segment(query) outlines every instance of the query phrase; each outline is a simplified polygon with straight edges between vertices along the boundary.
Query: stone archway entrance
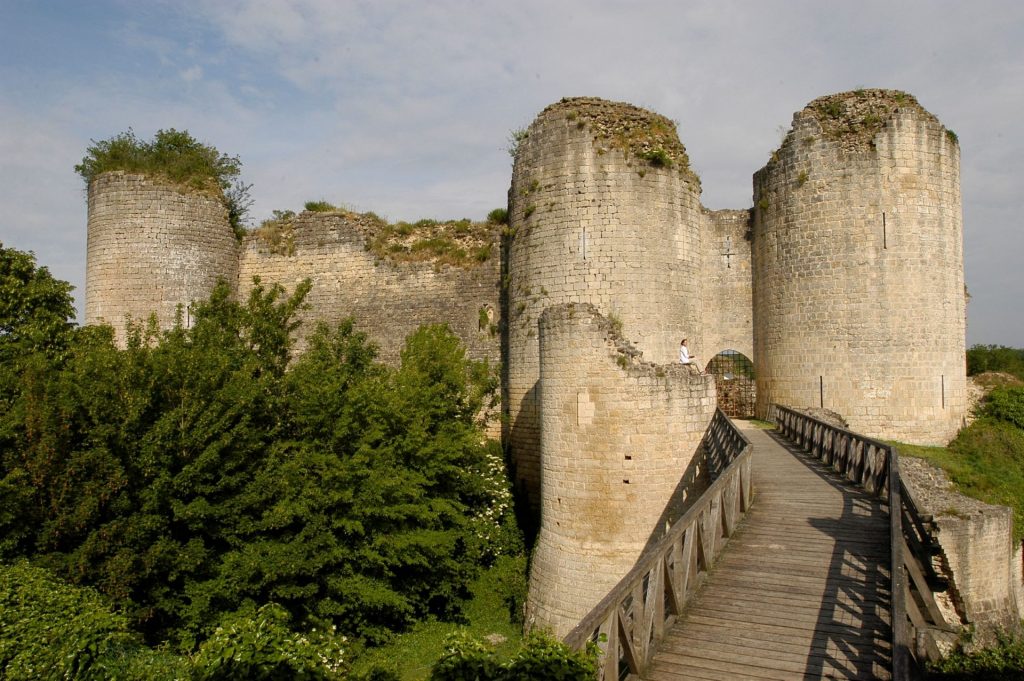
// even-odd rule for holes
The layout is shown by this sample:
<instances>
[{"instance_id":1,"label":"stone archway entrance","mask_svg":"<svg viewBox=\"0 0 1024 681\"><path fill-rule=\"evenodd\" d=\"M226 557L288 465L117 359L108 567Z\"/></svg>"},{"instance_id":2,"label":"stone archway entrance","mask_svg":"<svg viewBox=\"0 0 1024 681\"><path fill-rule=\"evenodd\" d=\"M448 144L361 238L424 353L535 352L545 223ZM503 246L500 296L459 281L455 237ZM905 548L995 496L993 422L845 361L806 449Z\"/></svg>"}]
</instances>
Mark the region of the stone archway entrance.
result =
<instances>
[{"instance_id":1,"label":"stone archway entrance","mask_svg":"<svg viewBox=\"0 0 1024 681\"><path fill-rule=\"evenodd\" d=\"M705 369L707 373L714 375L716 383L718 406L727 416L735 418L750 418L754 416L756 396L756 389L753 364L750 359L741 353L734 350L724 350L712 358Z\"/></svg>"}]
</instances>

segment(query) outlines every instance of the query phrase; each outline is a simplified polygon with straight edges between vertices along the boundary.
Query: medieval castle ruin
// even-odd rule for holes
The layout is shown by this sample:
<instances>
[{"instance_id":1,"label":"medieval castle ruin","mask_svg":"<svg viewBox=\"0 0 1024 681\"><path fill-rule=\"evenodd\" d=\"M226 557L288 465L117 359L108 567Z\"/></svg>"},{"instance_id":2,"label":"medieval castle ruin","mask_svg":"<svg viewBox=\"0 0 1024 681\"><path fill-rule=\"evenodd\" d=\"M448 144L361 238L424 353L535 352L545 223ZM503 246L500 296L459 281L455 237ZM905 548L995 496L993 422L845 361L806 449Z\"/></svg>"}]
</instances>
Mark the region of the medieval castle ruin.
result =
<instances>
[{"instance_id":1,"label":"medieval castle ruin","mask_svg":"<svg viewBox=\"0 0 1024 681\"><path fill-rule=\"evenodd\" d=\"M288 220L273 238L254 233L236 240L220 200L154 178L117 172L100 175L89 187L86 323L110 322L124 338L124 320L155 314L164 327L174 323L177 308L206 297L221 277L243 297L256 277L291 289L306 277L313 281L307 318L334 322L351 314L380 346L383 359L394 362L405 336L424 322L448 322L474 356L502 366L503 429L518 483L542 517L533 563L529 609L535 621L565 633L628 571L669 510L689 493L679 479L699 480L693 462L718 402L740 375L700 371L678 364L679 341L685 336L701 364L742 356L753 369L757 414L764 417L770 403L827 408L845 416L853 430L875 437L924 444L946 443L962 425L965 413L965 306L957 138L908 94L883 90L861 90L818 98L795 114L791 130L765 167L754 174L752 209L709 211L700 204L701 187L671 120L634 106L591 98L567 98L544 109L526 131L516 151L506 228L451 225L449 236L479 255L450 263L396 257L416 250L416 234L390 234L382 247L380 219L346 211L304 212Z\"/></svg>"}]
</instances>

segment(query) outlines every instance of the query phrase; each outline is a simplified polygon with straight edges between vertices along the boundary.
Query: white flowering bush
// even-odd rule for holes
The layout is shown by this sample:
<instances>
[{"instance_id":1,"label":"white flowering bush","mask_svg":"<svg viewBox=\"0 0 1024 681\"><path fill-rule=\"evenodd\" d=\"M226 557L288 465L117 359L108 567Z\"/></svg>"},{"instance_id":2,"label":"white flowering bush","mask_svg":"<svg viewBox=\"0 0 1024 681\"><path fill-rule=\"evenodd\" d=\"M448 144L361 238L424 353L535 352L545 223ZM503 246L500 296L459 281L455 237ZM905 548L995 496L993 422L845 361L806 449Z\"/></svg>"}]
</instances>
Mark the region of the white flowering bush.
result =
<instances>
[{"instance_id":1,"label":"white flowering bush","mask_svg":"<svg viewBox=\"0 0 1024 681\"><path fill-rule=\"evenodd\" d=\"M271 603L263 606L254 613L237 613L227 616L211 637L202 644L194 660L198 679L213 681L251 680L256 681L298 680L331 681L343 679L347 670L345 647L346 639L332 631L327 632L314 630L306 634L294 632L287 625L290 615L279 605Z\"/></svg>"},{"instance_id":2,"label":"white flowering bush","mask_svg":"<svg viewBox=\"0 0 1024 681\"><path fill-rule=\"evenodd\" d=\"M480 494L481 499L475 506L471 519L475 536L480 543L481 560L486 564L491 564L500 555L517 555L523 551L523 541L515 519L514 500L510 480L500 445L492 441L487 444L484 457L475 471L479 478Z\"/></svg>"}]
</instances>

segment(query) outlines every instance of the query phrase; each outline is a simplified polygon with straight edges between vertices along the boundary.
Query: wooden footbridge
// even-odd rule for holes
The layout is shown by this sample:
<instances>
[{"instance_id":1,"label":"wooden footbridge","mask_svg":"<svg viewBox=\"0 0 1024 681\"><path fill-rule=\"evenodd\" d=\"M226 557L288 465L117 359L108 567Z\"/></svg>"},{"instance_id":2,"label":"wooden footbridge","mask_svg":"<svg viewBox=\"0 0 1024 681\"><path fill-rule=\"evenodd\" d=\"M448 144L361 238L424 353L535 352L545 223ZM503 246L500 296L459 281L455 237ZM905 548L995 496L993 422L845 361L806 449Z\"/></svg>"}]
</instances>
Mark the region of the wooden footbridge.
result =
<instances>
[{"instance_id":1,"label":"wooden footbridge","mask_svg":"<svg viewBox=\"0 0 1024 681\"><path fill-rule=\"evenodd\" d=\"M780 407L773 410L780 429L768 432L749 424L737 425L717 413L703 445L714 480L707 491L565 640L577 648L592 640L602 649L601 680L642 679L653 681L760 679L912 679L919 659L938 654L926 633L947 629L931 593L946 586L931 566L938 545L932 540L930 519L921 517L899 479L897 454L894 448Z\"/></svg>"}]
</instances>

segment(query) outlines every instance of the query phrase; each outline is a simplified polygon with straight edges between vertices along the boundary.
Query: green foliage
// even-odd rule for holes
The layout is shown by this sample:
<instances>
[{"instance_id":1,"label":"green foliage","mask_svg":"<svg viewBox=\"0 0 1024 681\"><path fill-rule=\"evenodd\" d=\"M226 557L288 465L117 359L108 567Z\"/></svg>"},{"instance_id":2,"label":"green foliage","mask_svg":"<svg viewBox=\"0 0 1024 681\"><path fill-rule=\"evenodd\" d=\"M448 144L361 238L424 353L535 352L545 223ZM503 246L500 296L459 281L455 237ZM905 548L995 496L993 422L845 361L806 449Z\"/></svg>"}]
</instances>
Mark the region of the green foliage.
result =
<instances>
[{"instance_id":1,"label":"green foliage","mask_svg":"<svg viewBox=\"0 0 1024 681\"><path fill-rule=\"evenodd\" d=\"M456 634L448 641L447 650L432 670L430 681L531 681L537 679L556 681L590 681L597 676L596 652L591 649L582 652L573 651L547 634L535 632L530 635L522 648L510 661L499 663L493 652L484 645L463 634Z\"/></svg>"},{"instance_id":2,"label":"green foliage","mask_svg":"<svg viewBox=\"0 0 1024 681\"><path fill-rule=\"evenodd\" d=\"M58 359L64 356L73 327L69 320L74 317L72 287L65 282L53 278L46 267L36 267L35 255L4 247L0 242L0 413L7 411L17 392L17 378L25 371L33 356L39 353L50 359Z\"/></svg>"},{"instance_id":3,"label":"green foliage","mask_svg":"<svg viewBox=\"0 0 1024 681\"><path fill-rule=\"evenodd\" d=\"M993 389L987 396L981 406L981 414L1011 424L1024 431L1024 387L1006 387Z\"/></svg>"},{"instance_id":4,"label":"green foliage","mask_svg":"<svg viewBox=\"0 0 1024 681\"><path fill-rule=\"evenodd\" d=\"M418 623L407 632L399 635L385 645L368 649L353 662L353 669L358 679L375 669L392 669L398 678L410 681L426 678L432 668L445 652L447 639L455 633L464 630L468 636L486 642L498 661L509 660L522 645L522 604L525 598L526 578L526 560L524 554L513 556L501 555L469 586L473 599L466 604L464 627L458 623L430 620ZM515 608L509 606L513 598L520 605ZM516 610L515 617L510 616L512 608Z\"/></svg>"},{"instance_id":5,"label":"green foliage","mask_svg":"<svg viewBox=\"0 0 1024 681\"><path fill-rule=\"evenodd\" d=\"M139 636L130 630L126 617L112 611L108 602L95 591L66 585L45 570L22 561L12 565L0 565L0 677L13 681L45 679L146 679L167 680L192 678L189 660L166 652L150 650L143 645Z\"/></svg>"},{"instance_id":6,"label":"green foliage","mask_svg":"<svg viewBox=\"0 0 1024 681\"><path fill-rule=\"evenodd\" d=\"M346 634L378 642L425 616L457 617L479 566L521 549L500 454L486 448L477 416L494 397L495 376L487 365L467 360L458 340L446 327L425 327L408 338L399 369L377 365L374 350L349 319L334 330L322 327L311 337L309 351L290 366L290 338L308 283L287 299L280 288L265 288L257 281L245 305L232 301L225 284L194 312L194 326L159 334L154 326L131 328L127 350L116 349L109 329L86 328L75 334L62 366L38 357L21 372L13 408L0 416L0 556L35 556L69 581L93 585L123 606L129 621L153 641L170 639L187 649L210 634L212 623L243 605L281 604L300 631L337 625Z\"/></svg>"},{"instance_id":7,"label":"green foliage","mask_svg":"<svg viewBox=\"0 0 1024 681\"><path fill-rule=\"evenodd\" d=\"M237 182L242 168L239 158L220 153L215 147L199 142L186 131L171 129L157 131L152 141L139 140L131 129L102 142L93 140L80 164L75 166L75 170L88 184L102 173L113 171L122 171L145 174L164 178L185 188L211 193L222 199L228 212L231 226L238 232L242 229L245 216L252 202L248 197L251 186Z\"/></svg>"},{"instance_id":8,"label":"green foliage","mask_svg":"<svg viewBox=\"0 0 1024 681\"><path fill-rule=\"evenodd\" d=\"M508 209L503 207L501 208L497 208L491 211L487 215L487 222L494 224L507 225L509 220Z\"/></svg>"},{"instance_id":9,"label":"green foliage","mask_svg":"<svg viewBox=\"0 0 1024 681\"><path fill-rule=\"evenodd\" d=\"M507 150L512 159L515 159L520 147L529 137L529 133L527 127L511 130L508 136L508 141Z\"/></svg>"},{"instance_id":10,"label":"green foliage","mask_svg":"<svg viewBox=\"0 0 1024 681\"><path fill-rule=\"evenodd\" d=\"M946 129L945 132L947 139L954 144L958 144L958 135L954 131L950 129Z\"/></svg>"},{"instance_id":11,"label":"green foliage","mask_svg":"<svg viewBox=\"0 0 1024 681\"><path fill-rule=\"evenodd\" d=\"M425 326L408 338L397 369L376 363L376 351L351 320L315 330L303 357L292 359L290 338L309 283L290 295L256 281L247 302L234 301L225 283L192 312L192 327L159 332L155 323L130 327L126 349L116 348L110 327L69 328L65 285L49 282L58 294L17 317L24 328L57 329L68 336L60 353L12 341L2 366L10 379L9 408L0 413L0 560L29 557L72 584L92 586L121 608L112 624L95 624L96 632L137 632L150 642L166 641L183 651L197 650L206 677L249 678L257 667L285 678L314 657L335 659L331 642L312 633L337 630L362 642L380 642L421 619L461 619L473 579L484 565L502 566L502 595L487 609L500 614L523 597L512 557L523 553L500 447L485 442L479 416L495 401L496 375L487 364L468 360L457 338L444 326ZM140 652L121 655L123 669L177 669L175 662L118 635L115 641ZM27 299L36 278L12 285L12 300ZM273 631L271 648L245 643L257 631Z\"/></svg>"},{"instance_id":12,"label":"green foliage","mask_svg":"<svg viewBox=\"0 0 1024 681\"><path fill-rule=\"evenodd\" d=\"M1012 374L1024 380L1024 349L993 345L973 345L967 352L967 373L972 376L986 372L1003 372Z\"/></svg>"},{"instance_id":13,"label":"green foliage","mask_svg":"<svg viewBox=\"0 0 1024 681\"><path fill-rule=\"evenodd\" d=\"M304 208L306 211L317 212L335 212L339 210L338 207L324 200L320 200L316 201L308 201L304 204Z\"/></svg>"},{"instance_id":14,"label":"green foliage","mask_svg":"<svg viewBox=\"0 0 1024 681\"><path fill-rule=\"evenodd\" d=\"M368 249L380 257L399 262L430 261L436 266L450 265L458 267L469 267L489 260L492 256L495 222L475 223L467 219L442 221L423 219L414 223L400 222L389 224L381 222L375 226L376 235L368 242Z\"/></svg>"},{"instance_id":15,"label":"green foliage","mask_svg":"<svg viewBox=\"0 0 1024 681\"><path fill-rule=\"evenodd\" d=\"M1024 681L1024 640L1005 634L999 634L995 646L970 653L958 649L938 662L929 665L925 677L929 681Z\"/></svg>"},{"instance_id":16,"label":"green foliage","mask_svg":"<svg viewBox=\"0 0 1024 681\"><path fill-rule=\"evenodd\" d=\"M996 388L981 405L978 419L960 432L947 448L935 447L918 447L900 444L900 451L909 455L924 458L945 470L960 492L988 503L1009 506L1014 512L1014 534L1018 541L1024 536L1024 458L1020 457L1024 449L1024 429L1019 425L1024 417L1024 388Z\"/></svg>"},{"instance_id":17,"label":"green foliage","mask_svg":"<svg viewBox=\"0 0 1024 681\"><path fill-rule=\"evenodd\" d=\"M346 665L344 644L346 639L335 634L313 631L308 634L298 634L288 628L289 615L282 607L271 603L254 611L228 614L207 641L201 645L195 657L198 681L289 681L294 680L327 681L345 678Z\"/></svg>"},{"instance_id":18,"label":"green foliage","mask_svg":"<svg viewBox=\"0 0 1024 681\"><path fill-rule=\"evenodd\" d=\"M655 147L644 151L640 153L640 157L649 162L652 166L670 168L673 164L673 160L671 156L666 150L659 147Z\"/></svg>"}]
</instances>

